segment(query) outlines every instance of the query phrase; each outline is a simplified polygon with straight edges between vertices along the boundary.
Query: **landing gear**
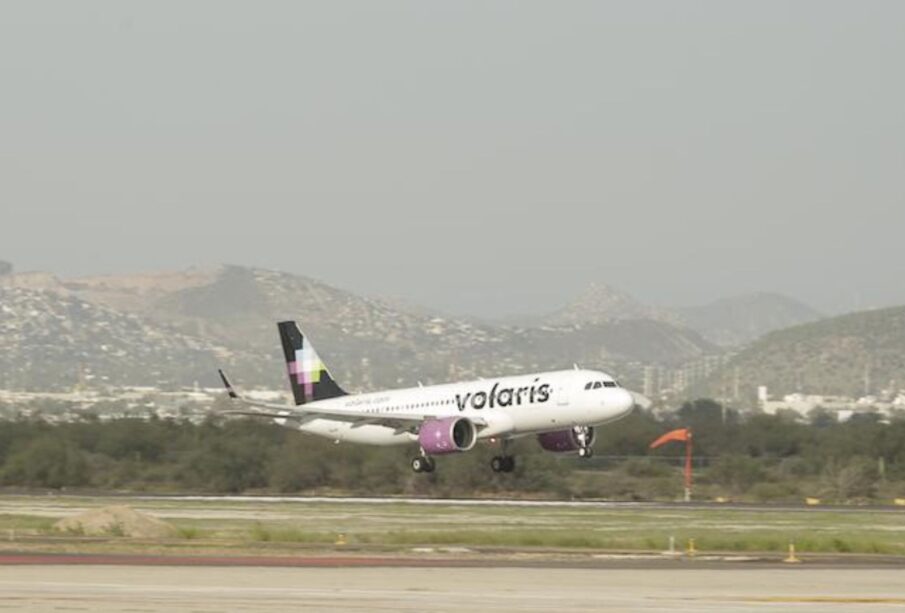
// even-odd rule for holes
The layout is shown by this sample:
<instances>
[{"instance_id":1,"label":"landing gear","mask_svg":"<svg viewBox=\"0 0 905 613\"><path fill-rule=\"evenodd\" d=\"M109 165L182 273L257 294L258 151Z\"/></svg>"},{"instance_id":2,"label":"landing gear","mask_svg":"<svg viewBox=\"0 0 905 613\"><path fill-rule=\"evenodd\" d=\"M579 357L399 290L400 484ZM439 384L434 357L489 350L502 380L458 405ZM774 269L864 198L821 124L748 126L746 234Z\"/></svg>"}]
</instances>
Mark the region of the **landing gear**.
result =
<instances>
[{"instance_id":1,"label":"landing gear","mask_svg":"<svg viewBox=\"0 0 905 613\"><path fill-rule=\"evenodd\" d=\"M510 440L505 438L501 440L502 454L497 456L494 456L491 461L491 469L496 473L511 473L515 467L515 457L507 453L510 444Z\"/></svg>"},{"instance_id":2,"label":"landing gear","mask_svg":"<svg viewBox=\"0 0 905 613\"><path fill-rule=\"evenodd\" d=\"M506 455L501 456L494 456L491 461L491 467L494 472L501 473L499 472L509 473L513 471L515 467L515 460L514 456Z\"/></svg>"},{"instance_id":3,"label":"landing gear","mask_svg":"<svg viewBox=\"0 0 905 613\"><path fill-rule=\"evenodd\" d=\"M412 459L411 464L413 471L417 473L432 473L435 469L435 463L433 459L427 456L421 455L423 456L418 456Z\"/></svg>"},{"instance_id":4,"label":"landing gear","mask_svg":"<svg viewBox=\"0 0 905 613\"><path fill-rule=\"evenodd\" d=\"M593 433L592 429L586 426L576 426L573 430L575 435L575 439L578 444L578 455L582 458L591 458L593 455L593 450L590 445L593 443Z\"/></svg>"}]
</instances>

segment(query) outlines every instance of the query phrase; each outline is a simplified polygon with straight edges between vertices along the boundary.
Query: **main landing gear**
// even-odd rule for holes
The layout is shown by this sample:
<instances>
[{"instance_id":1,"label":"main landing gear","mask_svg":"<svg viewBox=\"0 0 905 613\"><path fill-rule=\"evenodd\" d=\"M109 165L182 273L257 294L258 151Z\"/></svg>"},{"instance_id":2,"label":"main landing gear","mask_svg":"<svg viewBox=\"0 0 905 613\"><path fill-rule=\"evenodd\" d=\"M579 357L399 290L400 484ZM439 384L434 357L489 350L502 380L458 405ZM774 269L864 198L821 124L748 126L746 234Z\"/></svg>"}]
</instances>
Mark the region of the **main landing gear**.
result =
<instances>
[{"instance_id":1,"label":"main landing gear","mask_svg":"<svg viewBox=\"0 0 905 613\"><path fill-rule=\"evenodd\" d=\"M411 464L413 471L417 473L430 473L435 471L435 463L433 459L425 455L421 455L412 459Z\"/></svg>"},{"instance_id":2,"label":"main landing gear","mask_svg":"<svg viewBox=\"0 0 905 613\"><path fill-rule=\"evenodd\" d=\"M494 456L491 461L491 467L493 472L500 473L500 472L509 473L513 471L515 467L515 460L514 456L508 455L503 455L501 456Z\"/></svg>"},{"instance_id":3,"label":"main landing gear","mask_svg":"<svg viewBox=\"0 0 905 613\"><path fill-rule=\"evenodd\" d=\"M491 461L491 469L496 473L511 473L515 467L515 458L507 453L509 445L509 439L502 439L502 455L494 456Z\"/></svg>"}]
</instances>

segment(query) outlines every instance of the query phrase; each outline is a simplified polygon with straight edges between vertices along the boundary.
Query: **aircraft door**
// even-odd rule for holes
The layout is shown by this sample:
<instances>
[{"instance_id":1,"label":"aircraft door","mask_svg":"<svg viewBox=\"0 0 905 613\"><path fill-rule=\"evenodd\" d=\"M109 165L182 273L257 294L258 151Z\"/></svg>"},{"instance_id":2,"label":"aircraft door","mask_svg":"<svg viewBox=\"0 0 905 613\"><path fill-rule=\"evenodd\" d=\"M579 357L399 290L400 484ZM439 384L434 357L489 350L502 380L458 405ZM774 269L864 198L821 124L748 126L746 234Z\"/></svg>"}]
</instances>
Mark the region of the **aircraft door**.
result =
<instances>
[{"instance_id":1,"label":"aircraft door","mask_svg":"<svg viewBox=\"0 0 905 613\"><path fill-rule=\"evenodd\" d=\"M557 386L555 395L556 397L556 402L557 406L565 407L569 405L570 389L568 383L564 383Z\"/></svg>"}]
</instances>

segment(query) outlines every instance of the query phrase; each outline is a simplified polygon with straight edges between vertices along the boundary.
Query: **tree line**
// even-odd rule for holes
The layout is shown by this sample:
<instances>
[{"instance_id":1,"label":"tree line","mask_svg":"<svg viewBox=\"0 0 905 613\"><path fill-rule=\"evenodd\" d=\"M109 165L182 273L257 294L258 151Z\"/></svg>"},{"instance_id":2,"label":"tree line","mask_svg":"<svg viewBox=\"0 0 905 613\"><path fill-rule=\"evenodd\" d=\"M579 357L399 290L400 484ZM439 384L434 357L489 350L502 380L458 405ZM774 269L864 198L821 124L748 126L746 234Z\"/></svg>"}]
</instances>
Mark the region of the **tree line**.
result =
<instances>
[{"instance_id":1,"label":"tree line","mask_svg":"<svg viewBox=\"0 0 905 613\"><path fill-rule=\"evenodd\" d=\"M701 495L761 500L781 500L813 495L840 501L905 496L905 418L884 423L874 415L859 415L841 424L820 411L804 424L788 415L742 415L711 400L696 400L663 419L640 409L621 421L599 428L592 461L542 452L533 437L517 440L511 449L518 458L515 472L499 475L489 470L489 459L500 451L494 444L479 444L472 452L439 458L436 473L414 475L408 465L416 445L384 448L335 443L262 421L209 419L199 425L185 420L91 419L54 425L38 420L0 421L0 484L8 488L39 488L153 492L397 494L440 496L520 495L568 498L670 499L681 493L680 465L681 445L672 444L651 452L648 444L670 428L690 427L694 434L697 488Z\"/></svg>"}]
</instances>

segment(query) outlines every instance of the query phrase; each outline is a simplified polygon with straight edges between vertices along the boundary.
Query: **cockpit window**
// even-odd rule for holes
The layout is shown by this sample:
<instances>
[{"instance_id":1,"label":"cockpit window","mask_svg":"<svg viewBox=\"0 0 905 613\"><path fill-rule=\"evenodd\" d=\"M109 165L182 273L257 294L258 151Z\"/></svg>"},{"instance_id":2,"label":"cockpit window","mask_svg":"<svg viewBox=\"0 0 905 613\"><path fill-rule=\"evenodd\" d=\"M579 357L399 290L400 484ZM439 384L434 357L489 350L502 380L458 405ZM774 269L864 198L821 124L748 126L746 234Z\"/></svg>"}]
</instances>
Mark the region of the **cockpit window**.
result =
<instances>
[{"instance_id":1,"label":"cockpit window","mask_svg":"<svg viewBox=\"0 0 905 613\"><path fill-rule=\"evenodd\" d=\"M599 389L604 388L616 388L620 387L619 383L615 381L611 380L609 381L594 381L586 383L584 387L585 390Z\"/></svg>"}]
</instances>

